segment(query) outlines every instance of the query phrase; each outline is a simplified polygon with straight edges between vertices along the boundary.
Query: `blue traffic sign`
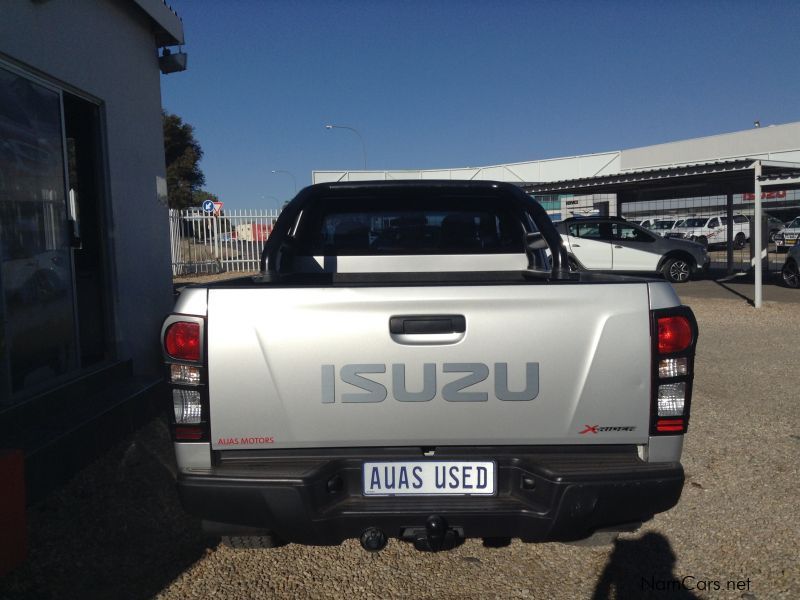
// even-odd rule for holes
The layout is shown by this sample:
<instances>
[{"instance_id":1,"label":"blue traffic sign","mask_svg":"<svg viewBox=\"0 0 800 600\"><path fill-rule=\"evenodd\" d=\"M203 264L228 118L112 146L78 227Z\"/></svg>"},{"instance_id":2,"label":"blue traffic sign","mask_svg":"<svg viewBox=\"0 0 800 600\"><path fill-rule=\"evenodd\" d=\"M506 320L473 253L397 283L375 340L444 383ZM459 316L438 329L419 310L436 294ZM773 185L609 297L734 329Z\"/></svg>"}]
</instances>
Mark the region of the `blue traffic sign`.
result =
<instances>
[{"instance_id":1,"label":"blue traffic sign","mask_svg":"<svg viewBox=\"0 0 800 600\"><path fill-rule=\"evenodd\" d=\"M215 209L214 203L212 200L208 199L202 202L202 210L208 213L213 213Z\"/></svg>"}]
</instances>

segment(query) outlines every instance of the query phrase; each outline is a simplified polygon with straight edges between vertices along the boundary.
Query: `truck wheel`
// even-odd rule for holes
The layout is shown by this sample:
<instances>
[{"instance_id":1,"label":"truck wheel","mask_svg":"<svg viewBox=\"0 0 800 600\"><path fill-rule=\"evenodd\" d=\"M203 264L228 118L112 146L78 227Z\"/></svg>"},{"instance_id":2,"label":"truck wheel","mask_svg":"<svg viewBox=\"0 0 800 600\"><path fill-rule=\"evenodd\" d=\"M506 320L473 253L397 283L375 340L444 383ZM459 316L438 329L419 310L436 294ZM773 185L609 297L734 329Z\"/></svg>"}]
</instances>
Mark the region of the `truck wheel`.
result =
<instances>
[{"instance_id":1,"label":"truck wheel","mask_svg":"<svg viewBox=\"0 0 800 600\"><path fill-rule=\"evenodd\" d=\"M796 288L800 287L800 275L797 264L794 260L790 259L785 262L781 272L782 278L785 285L790 288Z\"/></svg>"},{"instance_id":2,"label":"truck wheel","mask_svg":"<svg viewBox=\"0 0 800 600\"><path fill-rule=\"evenodd\" d=\"M238 549L271 548L277 548L286 544L273 535L265 535L263 536L222 536L221 539L222 544L231 548Z\"/></svg>"},{"instance_id":3,"label":"truck wheel","mask_svg":"<svg viewBox=\"0 0 800 600\"><path fill-rule=\"evenodd\" d=\"M671 283L683 283L689 280L691 272L691 264L686 260L679 258L671 258L666 261L662 270L664 277Z\"/></svg>"},{"instance_id":4,"label":"truck wheel","mask_svg":"<svg viewBox=\"0 0 800 600\"><path fill-rule=\"evenodd\" d=\"M708 238L705 236L701 235L701 236L696 237L695 241L701 245L705 248L708 248Z\"/></svg>"},{"instance_id":5,"label":"truck wheel","mask_svg":"<svg viewBox=\"0 0 800 600\"><path fill-rule=\"evenodd\" d=\"M746 242L746 238L745 234L740 232L735 235L734 240L734 247L738 249L744 248Z\"/></svg>"}]
</instances>

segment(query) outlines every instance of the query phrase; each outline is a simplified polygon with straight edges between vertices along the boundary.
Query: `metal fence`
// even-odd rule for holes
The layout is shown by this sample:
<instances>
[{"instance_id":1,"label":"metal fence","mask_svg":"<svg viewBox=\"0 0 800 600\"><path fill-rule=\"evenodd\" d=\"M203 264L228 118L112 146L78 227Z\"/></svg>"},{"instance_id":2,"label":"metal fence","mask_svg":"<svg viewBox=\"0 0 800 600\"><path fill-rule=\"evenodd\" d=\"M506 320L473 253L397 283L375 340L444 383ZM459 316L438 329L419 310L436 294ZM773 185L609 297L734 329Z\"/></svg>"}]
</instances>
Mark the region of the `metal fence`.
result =
<instances>
[{"instance_id":1,"label":"metal fence","mask_svg":"<svg viewBox=\"0 0 800 600\"><path fill-rule=\"evenodd\" d=\"M278 215L278 210L247 209L226 211L219 215L207 213L200 209L171 210L169 211L171 246L172 268L174 276L193 274L211 274L223 272L253 272L259 270L261 251Z\"/></svg>"}]
</instances>

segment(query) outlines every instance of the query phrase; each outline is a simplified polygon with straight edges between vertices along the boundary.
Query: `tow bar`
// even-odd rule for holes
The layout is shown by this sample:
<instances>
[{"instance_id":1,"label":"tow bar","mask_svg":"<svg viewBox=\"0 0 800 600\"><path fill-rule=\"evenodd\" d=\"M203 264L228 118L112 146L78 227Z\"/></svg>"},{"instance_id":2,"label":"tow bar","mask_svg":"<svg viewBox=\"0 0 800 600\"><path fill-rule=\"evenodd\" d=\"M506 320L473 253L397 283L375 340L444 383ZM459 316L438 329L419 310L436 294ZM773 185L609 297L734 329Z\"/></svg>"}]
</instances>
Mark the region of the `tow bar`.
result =
<instances>
[{"instance_id":1,"label":"tow bar","mask_svg":"<svg viewBox=\"0 0 800 600\"><path fill-rule=\"evenodd\" d=\"M412 542L417 550L431 552L436 552L446 550L450 550L463 543L463 537L455 528L449 528L447 522L443 517L436 515L428 516L424 529L414 529L410 528L405 530L403 535L403 539Z\"/></svg>"},{"instance_id":2,"label":"tow bar","mask_svg":"<svg viewBox=\"0 0 800 600\"><path fill-rule=\"evenodd\" d=\"M401 538L405 541L412 542L417 550L431 552L450 550L462 544L464 540L463 533L456 528L450 528L443 516L433 515L426 520L425 527L413 527L404 529ZM360 541L362 548L370 552L379 552L387 545L388 539L384 531L375 527L369 527L361 534Z\"/></svg>"}]
</instances>

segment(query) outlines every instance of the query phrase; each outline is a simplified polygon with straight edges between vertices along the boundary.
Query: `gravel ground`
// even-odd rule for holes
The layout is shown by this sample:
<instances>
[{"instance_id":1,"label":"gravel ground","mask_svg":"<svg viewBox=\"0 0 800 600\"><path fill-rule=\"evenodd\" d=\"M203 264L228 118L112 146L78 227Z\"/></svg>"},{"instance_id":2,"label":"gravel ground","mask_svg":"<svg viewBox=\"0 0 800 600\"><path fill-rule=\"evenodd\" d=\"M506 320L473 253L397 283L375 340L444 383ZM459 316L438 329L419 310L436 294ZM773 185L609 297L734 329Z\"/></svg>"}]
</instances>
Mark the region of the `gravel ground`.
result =
<instances>
[{"instance_id":1,"label":"gravel ground","mask_svg":"<svg viewBox=\"0 0 800 600\"><path fill-rule=\"evenodd\" d=\"M28 512L32 552L26 565L0 582L0 598L256 598L260 597L441 598L624 598L637 597L692 598L800 598L800 580L797 505L800 433L797 405L800 372L791 357L800 337L800 304L769 302L758 312L739 299L695 298L688 296L683 299L695 309L700 328L692 421L684 452L687 482L679 505L611 546L591 548L552 544L526 545L516 541L504 549L487 549L474 540L453 551L434 555L415 552L409 545L393 542L379 554L367 554L354 540L333 548L314 548L292 545L270 550L236 550L204 544L197 522L181 513L171 484L174 470L165 425L157 420L84 471L62 490ZM691 589L676 589L674 579L684 580ZM664 590L650 593L642 581Z\"/></svg>"}]
</instances>

